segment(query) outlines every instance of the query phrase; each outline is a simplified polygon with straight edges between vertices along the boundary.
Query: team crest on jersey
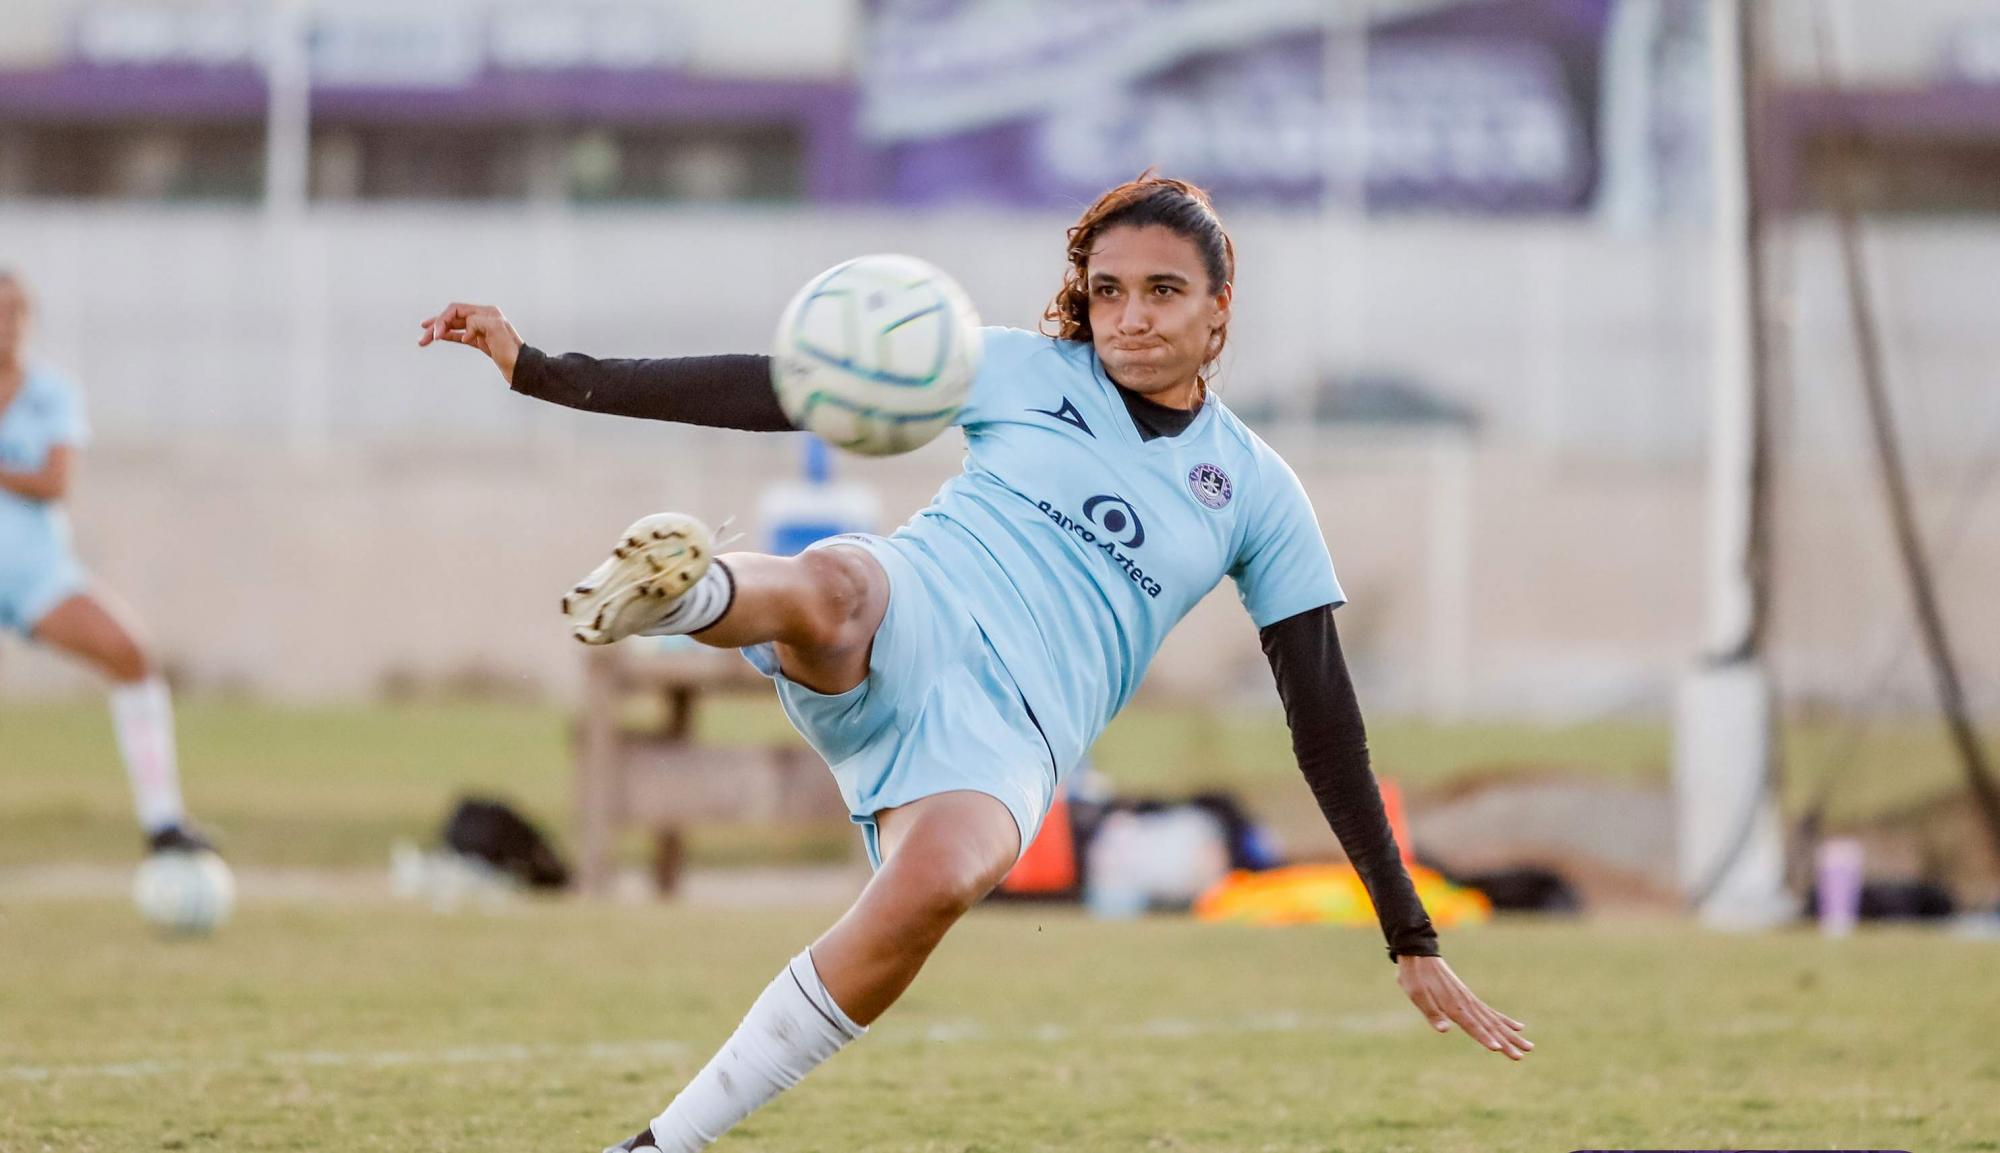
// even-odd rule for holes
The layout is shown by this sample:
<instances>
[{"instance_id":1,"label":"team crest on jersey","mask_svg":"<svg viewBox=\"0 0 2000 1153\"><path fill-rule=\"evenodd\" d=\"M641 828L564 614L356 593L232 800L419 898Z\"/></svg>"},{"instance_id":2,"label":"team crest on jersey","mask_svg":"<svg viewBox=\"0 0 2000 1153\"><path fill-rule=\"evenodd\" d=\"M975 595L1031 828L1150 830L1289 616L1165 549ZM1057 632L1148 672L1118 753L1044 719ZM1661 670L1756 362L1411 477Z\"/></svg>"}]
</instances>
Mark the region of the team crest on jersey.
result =
<instances>
[{"instance_id":1,"label":"team crest on jersey","mask_svg":"<svg viewBox=\"0 0 2000 1153\"><path fill-rule=\"evenodd\" d=\"M1233 486L1227 474L1217 465L1204 463L1195 467L1188 475L1188 484L1191 492L1200 503L1213 510L1220 510L1228 504L1233 495Z\"/></svg>"}]
</instances>

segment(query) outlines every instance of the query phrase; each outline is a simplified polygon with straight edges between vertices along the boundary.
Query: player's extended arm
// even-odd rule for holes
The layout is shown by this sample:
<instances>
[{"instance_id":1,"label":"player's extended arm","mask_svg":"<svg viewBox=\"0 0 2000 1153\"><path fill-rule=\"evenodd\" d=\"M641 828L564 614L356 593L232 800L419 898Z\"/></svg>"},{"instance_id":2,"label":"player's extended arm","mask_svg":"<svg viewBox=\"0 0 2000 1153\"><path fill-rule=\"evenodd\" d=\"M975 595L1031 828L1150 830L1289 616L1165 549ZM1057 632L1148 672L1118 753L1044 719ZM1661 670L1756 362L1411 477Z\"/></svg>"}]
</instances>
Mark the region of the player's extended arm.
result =
<instances>
[{"instance_id":1,"label":"player's extended arm","mask_svg":"<svg viewBox=\"0 0 2000 1153\"><path fill-rule=\"evenodd\" d=\"M47 502L59 501L67 495L72 451L68 445L55 445L49 449L42 467L33 471L17 471L0 469L0 489L34 501Z\"/></svg>"},{"instance_id":2,"label":"player's extended arm","mask_svg":"<svg viewBox=\"0 0 2000 1153\"><path fill-rule=\"evenodd\" d=\"M1403 863L1369 761L1365 729L1357 696L1342 654L1330 604L1281 620L1261 630L1260 636L1283 702L1296 757L1320 807L1369 894L1398 970L1398 985L1440 1032L1455 1022L1474 1040L1517 1061L1534 1047L1520 1033L1522 1024L1485 1006L1456 976L1438 953L1437 935Z\"/></svg>"},{"instance_id":3,"label":"player's extended arm","mask_svg":"<svg viewBox=\"0 0 2000 1153\"><path fill-rule=\"evenodd\" d=\"M439 340L466 345L488 354L515 392L572 408L607 414L751 431L791 431L794 427L785 415L771 386L771 360L766 356L732 355L645 360L601 360L580 354L550 356L525 343L500 310L492 306L454 304L424 322L419 348Z\"/></svg>"},{"instance_id":4,"label":"player's extended arm","mask_svg":"<svg viewBox=\"0 0 2000 1153\"><path fill-rule=\"evenodd\" d=\"M1357 696L1341 651L1331 608L1324 606L1277 622L1260 631L1260 638L1274 675L1290 729L1295 756L1321 810L1367 890L1377 912L1392 960L1402 955L1438 956L1437 934L1403 864L1370 763L1365 728Z\"/></svg>"},{"instance_id":5,"label":"player's extended arm","mask_svg":"<svg viewBox=\"0 0 2000 1153\"><path fill-rule=\"evenodd\" d=\"M794 428L780 406L772 385L770 357L754 355L725 355L648 360L600 360L579 354L549 356L530 346L523 346L511 385L518 393L573 408L614 415L759 432L790 431Z\"/></svg>"}]
</instances>

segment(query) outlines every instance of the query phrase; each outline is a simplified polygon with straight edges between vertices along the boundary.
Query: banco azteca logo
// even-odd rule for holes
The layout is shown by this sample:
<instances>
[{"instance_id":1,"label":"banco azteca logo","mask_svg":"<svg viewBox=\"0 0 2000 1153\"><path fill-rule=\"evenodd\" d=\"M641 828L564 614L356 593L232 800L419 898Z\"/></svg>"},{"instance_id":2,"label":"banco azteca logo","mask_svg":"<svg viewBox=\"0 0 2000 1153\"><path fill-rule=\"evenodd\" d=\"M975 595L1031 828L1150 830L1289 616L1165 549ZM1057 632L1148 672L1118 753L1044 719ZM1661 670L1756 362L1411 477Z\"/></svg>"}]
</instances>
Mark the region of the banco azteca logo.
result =
<instances>
[{"instance_id":1,"label":"banco azteca logo","mask_svg":"<svg viewBox=\"0 0 2000 1153\"><path fill-rule=\"evenodd\" d=\"M1062 531L1115 566L1146 596L1157 599L1163 591L1161 583L1145 571L1138 561L1136 550L1145 542L1145 531L1136 510L1129 501L1114 494L1100 494L1087 499L1081 507L1082 516L1078 519L1047 500L1037 501L1037 508Z\"/></svg>"},{"instance_id":2,"label":"banco azteca logo","mask_svg":"<svg viewBox=\"0 0 2000 1153\"><path fill-rule=\"evenodd\" d=\"M1081 507L1085 518L1102 527L1124 548L1137 548L1145 542L1145 531L1136 511L1129 501L1112 494L1100 494L1087 499Z\"/></svg>"}]
</instances>

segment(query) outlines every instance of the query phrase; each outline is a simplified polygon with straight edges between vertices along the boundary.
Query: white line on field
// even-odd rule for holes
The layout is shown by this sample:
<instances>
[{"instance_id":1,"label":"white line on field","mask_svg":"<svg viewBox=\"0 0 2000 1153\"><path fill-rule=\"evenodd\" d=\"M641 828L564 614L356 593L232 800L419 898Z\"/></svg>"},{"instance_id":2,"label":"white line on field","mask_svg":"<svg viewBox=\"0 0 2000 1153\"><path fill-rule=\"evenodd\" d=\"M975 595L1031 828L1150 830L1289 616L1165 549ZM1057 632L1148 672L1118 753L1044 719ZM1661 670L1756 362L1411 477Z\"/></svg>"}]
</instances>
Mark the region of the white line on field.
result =
<instances>
[{"instance_id":1,"label":"white line on field","mask_svg":"<svg viewBox=\"0 0 2000 1153\"><path fill-rule=\"evenodd\" d=\"M1147 1038L1172 1039L1212 1036L1310 1032L1353 1034L1378 1034L1412 1029L1417 1018L1409 1011L1313 1017L1294 1012L1267 1013L1226 1019L1201 1020L1163 1018L1106 1028L1082 1029L1055 1023L995 1031L971 1020L950 1020L935 1022L916 1032L891 1034L884 1040L900 1043L943 1043L1022 1040L1053 1044L1078 1040Z\"/></svg>"},{"instance_id":2,"label":"white line on field","mask_svg":"<svg viewBox=\"0 0 2000 1153\"><path fill-rule=\"evenodd\" d=\"M642 1041L618 1043L595 1043L577 1046L537 1045L464 1046L435 1050L322 1051L276 1052L245 1059L201 1062L144 1061L65 1066L0 1066L0 1079L36 1082L68 1078L103 1078L124 1079L195 1073L206 1074L237 1072L259 1068L383 1068L417 1066L500 1064L556 1060L618 1061L678 1058L690 1050L685 1043L674 1041Z\"/></svg>"},{"instance_id":3,"label":"white line on field","mask_svg":"<svg viewBox=\"0 0 2000 1153\"><path fill-rule=\"evenodd\" d=\"M430 1050L302 1051L269 1053L245 1059L201 1062L147 1060L63 1066L0 1065L0 1080L31 1082L84 1078L133 1079L195 1074L211 1075L261 1069L395 1068L424 1066L489 1065L571 1060L602 1062L674 1060L691 1052L689 1044L671 1039L562 1046L551 1044L467 1046ZM1095 1029L1048 1023L1028 1027L993 1030L973 1020L939 1021L917 1029L885 1033L877 1043L927 1045L1021 1041L1049 1044L1108 1039L1154 1038L1161 1039L1307 1032L1374 1034L1411 1030L1417 1018L1407 1011L1390 1014L1353 1014L1319 1017L1287 1012L1208 1020L1165 1018Z\"/></svg>"}]
</instances>

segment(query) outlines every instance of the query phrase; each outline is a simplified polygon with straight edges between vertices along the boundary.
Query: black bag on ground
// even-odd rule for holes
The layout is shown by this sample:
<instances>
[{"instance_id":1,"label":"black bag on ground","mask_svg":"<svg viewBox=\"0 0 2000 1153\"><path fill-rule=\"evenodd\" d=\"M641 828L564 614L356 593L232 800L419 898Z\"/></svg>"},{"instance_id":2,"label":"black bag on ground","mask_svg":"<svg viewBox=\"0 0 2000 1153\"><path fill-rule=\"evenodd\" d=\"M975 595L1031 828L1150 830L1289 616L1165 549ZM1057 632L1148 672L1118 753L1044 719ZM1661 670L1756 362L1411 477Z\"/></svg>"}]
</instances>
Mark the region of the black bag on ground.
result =
<instances>
[{"instance_id":1,"label":"black bag on ground","mask_svg":"<svg viewBox=\"0 0 2000 1153\"><path fill-rule=\"evenodd\" d=\"M1579 913L1583 908L1583 898L1567 879L1553 869L1528 865L1467 874L1449 873L1441 869L1451 883L1476 889L1485 894L1496 912Z\"/></svg>"},{"instance_id":2,"label":"black bag on ground","mask_svg":"<svg viewBox=\"0 0 2000 1153\"><path fill-rule=\"evenodd\" d=\"M502 801L467 796L461 799L442 831L445 845L459 854L477 858L533 888L561 888L568 884L570 871L538 829Z\"/></svg>"}]
</instances>

